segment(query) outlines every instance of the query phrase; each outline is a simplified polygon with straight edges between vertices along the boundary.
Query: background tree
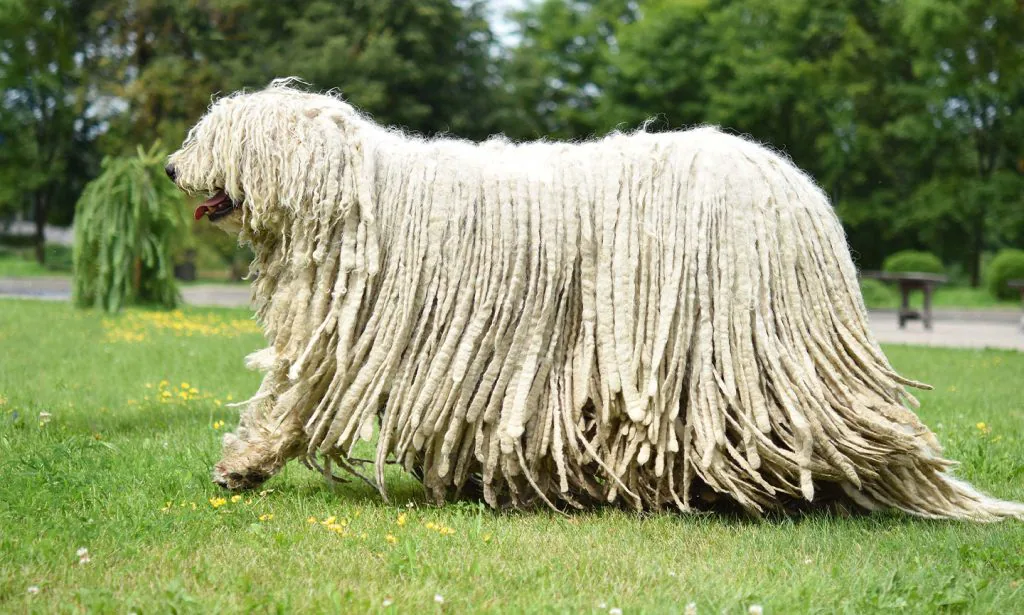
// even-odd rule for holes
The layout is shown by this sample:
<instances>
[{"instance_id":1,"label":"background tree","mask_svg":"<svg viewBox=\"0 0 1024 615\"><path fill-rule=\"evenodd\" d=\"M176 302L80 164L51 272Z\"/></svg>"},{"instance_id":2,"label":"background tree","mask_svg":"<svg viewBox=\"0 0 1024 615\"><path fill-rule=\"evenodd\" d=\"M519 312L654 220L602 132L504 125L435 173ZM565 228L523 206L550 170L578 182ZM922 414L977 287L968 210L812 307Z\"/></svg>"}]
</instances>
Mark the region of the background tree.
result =
<instances>
[{"instance_id":1,"label":"background tree","mask_svg":"<svg viewBox=\"0 0 1024 615\"><path fill-rule=\"evenodd\" d=\"M617 67L609 65L609 59L618 51L617 34L620 28L636 19L639 9L636 3L611 0L581 0L575 1L547 0L511 15L518 25L519 43L509 51L506 67L507 82L519 115L515 124L507 126L510 136L522 138L577 138L608 131L609 125L599 117L598 107L608 94L607 87L614 80Z\"/></svg>"},{"instance_id":2,"label":"background tree","mask_svg":"<svg viewBox=\"0 0 1024 615\"><path fill-rule=\"evenodd\" d=\"M510 17L516 33L498 40L485 17L486 0L282 0L274 3L249 0L10 0L0 5L0 211L29 211L37 222L70 220L74 200L103 155L123 155L156 138L175 146L216 95L244 88L260 88L276 77L293 75L305 79L313 90L335 89L378 121L426 134L449 133L474 139L500 132L514 138L579 138L642 125L655 131L710 123L754 138L786 153L825 187L839 212L860 267L879 268L885 256L902 249L923 249L939 254L954 276L979 281L984 254L1024 243L1024 10L1018 0L644 0L543 0L525 4Z\"/></svg>"},{"instance_id":3,"label":"background tree","mask_svg":"<svg viewBox=\"0 0 1024 615\"><path fill-rule=\"evenodd\" d=\"M36 258L41 263L45 260L44 227L49 220L70 224L75 199L96 166L89 142L100 118L93 111L83 79L88 70L90 38L84 24L93 3L68 0L9 0L0 6L0 143L0 208L30 211L35 224Z\"/></svg>"},{"instance_id":4,"label":"background tree","mask_svg":"<svg viewBox=\"0 0 1024 615\"><path fill-rule=\"evenodd\" d=\"M929 127L948 137L941 155L943 165L930 175L918 178L921 183L907 209L907 224L921 229L926 238L949 253L952 245L969 272L973 287L981 283L981 260L984 249L998 247L1007 219L1020 219L1021 197L1024 187L1018 162L1024 135L1020 106L1024 98L1024 5L1016 0L913 0L907 3L902 27L915 56L914 73L922 88Z\"/></svg>"},{"instance_id":5,"label":"background tree","mask_svg":"<svg viewBox=\"0 0 1024 615\"><path fill-rule=\"evenodd\" d=\"M217 61L226 51L226 42L218 27L226 10L236 10L249 3L226 3L214 1L136 0L107 0L98 4L87 19L100 48L100 57L92 76L94 87L116 106L118 112L111 120L100 140L101 151L112 156L133 154L138 143L149 143L158 139L172 146L180 143L187 129L209 104L213 95L228 88L222 67Z\"/></svg>"},{"instance_id":6,"label":"background tree","mask_svg":"<svg viewBox=\"0 0 1024 615\"><path fill-rule=\"evenodd\" d=\"M425 133L452 132L479 139L496 130L501 108L490 98L495 80L499 78L492 53L494 41L479 1L455 4L447 0L405 0L383 3L367 0L293 0L269 3L235 0L181 3L173 0L111 0L92 13L92 24L107 46L102 77L104 91L125 103L125 110L104 137L104 151L115 153L157 136L169 143L179 143L188 127L204 112L213 96L243 88L262 88L278 76L298 76L316 90L335 89L381 122Z\"/></svg>"},{"instance_id":7,"label":"background tree","mask_svg":"<svg viewBox=\"0 0 1024 615\"><path fill-rule=\"evenodd\" d=\"M653 130L709 123L752 137L786 153L823 185L838 209L860 267L877 268L887 254L906 248L928 249L966 270L977 283L982 251L1024 240L1024 212L1021 183L1024 118L1021 113L1024 40L1024 8L1013 0L995 2L934 0L894 3L887 0L654 0L631 6L627 18L600 19L602 2L547 0L517 15L522 41L511 53L509 75L519 99L534 113L533 131L571 138L636 126L654 117Z\"/></svg>"}]
</instances>

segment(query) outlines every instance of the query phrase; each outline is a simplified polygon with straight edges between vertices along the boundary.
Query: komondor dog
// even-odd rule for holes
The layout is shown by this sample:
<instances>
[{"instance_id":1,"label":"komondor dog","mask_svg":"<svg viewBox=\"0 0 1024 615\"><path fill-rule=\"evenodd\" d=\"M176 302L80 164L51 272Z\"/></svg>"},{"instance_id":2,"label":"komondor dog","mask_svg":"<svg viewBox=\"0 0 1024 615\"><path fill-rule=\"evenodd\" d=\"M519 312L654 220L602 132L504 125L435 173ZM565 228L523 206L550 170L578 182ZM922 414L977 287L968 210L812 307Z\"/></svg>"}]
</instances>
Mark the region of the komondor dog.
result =
<instances>
[{"instance_id":1,"label":"komondor dog","mask_svg":"<svg viewBox=\"0 0 1024 615\"><path fill-rule=\"evenodd\" d=\"M730 501L754 513L823 500L867 510L895 508L920 516L985 521L1024 516L1024 505L994 500L952 477L934 436L910 409L906 386L925 387L894 372L872 336L842 227L822 191L788 160L755 143L706 127L682 132L617 134L584 143L473 143L449 138L423 139L380 127L337 97L305 93L279 81L263 91L233 95L215 103L169 160L168 173L184 192L213 195L195 211L253 246L253 300L269 345L249 360L267 373L258 392L247 403L236 432L228 435L213 480L230 490L255 487L297 457L330 474L332 466L362 476L352 450L360 440L375 441L374 477L363 476L385 495L384 468L394 462L415 473L438 502L471 488L493 506L582 506L621 501L643 510L673 506L684 511Z\"/></svg>"}]
</instances>

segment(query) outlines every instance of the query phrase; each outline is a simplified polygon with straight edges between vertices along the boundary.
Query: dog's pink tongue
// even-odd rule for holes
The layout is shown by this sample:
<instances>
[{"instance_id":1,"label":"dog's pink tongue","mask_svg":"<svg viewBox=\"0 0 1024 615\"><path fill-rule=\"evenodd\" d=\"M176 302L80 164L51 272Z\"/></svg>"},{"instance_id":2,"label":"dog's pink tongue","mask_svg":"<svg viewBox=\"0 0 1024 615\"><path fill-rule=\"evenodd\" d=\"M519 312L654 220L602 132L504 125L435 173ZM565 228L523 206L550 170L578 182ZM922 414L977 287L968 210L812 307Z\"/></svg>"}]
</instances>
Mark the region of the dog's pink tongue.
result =
<instances>
[{"instance_id":1,"label":"dog's pink tongue","mask_svg":"<svg viewBox=\"0 0 1024 615\"><path fill-rule=\"evenodd\" d=\"M194 219L198 221L204 217L208 212L216 210L220 206L229 199L225 192L221 190L217 192L214 196L200 204L194 211Z\"/></svg>"}]
</instances>

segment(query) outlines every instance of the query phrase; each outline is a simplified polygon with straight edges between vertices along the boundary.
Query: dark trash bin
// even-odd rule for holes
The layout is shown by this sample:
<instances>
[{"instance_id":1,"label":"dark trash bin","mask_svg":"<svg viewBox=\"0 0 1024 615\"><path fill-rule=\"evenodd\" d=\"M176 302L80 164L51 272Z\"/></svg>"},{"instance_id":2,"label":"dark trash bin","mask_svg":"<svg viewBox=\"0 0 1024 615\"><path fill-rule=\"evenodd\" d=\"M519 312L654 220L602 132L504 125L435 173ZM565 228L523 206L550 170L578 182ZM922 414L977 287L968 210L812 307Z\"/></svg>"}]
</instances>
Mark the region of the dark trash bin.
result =
<instances>
[{"instance_id":1,"label":"dark trash bin","mask_svg":"<svg viewBox=\"0 0 1024 615\"><path fill-rule=\"evenodd\" d=\"M174 265L173 272L175 278L181 281L191 282L197 280L196 256L196 252L193 248L185 251L183 261Z\"/></svg>"}]
</instances>

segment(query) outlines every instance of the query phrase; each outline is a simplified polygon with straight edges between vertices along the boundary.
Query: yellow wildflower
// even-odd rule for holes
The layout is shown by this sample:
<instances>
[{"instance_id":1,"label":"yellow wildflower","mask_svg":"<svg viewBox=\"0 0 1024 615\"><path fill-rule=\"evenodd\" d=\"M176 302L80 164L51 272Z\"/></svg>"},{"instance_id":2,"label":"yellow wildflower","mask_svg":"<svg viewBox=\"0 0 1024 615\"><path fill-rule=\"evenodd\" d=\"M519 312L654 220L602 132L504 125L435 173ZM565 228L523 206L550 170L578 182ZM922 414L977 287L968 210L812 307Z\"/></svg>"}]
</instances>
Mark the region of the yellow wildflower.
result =
<instances>
[{"instance_id":1,"label":"yellow wildflower","mask_svg":"<svg viewBox=\"0 0 1024 615\"><path fill-rule=\"evenodd\" d=\"M190 386L187 382L183 382L180 384L180 388L185 389L191 388L190 387Z\"/></svg>"},{"instance_id":2,"label":"yellow wildflower","mask_svg":"<svg viewBox=\"0 0 1024 615\"><path fill-rule=\"evenodd\" d=\"M398 517L396 522L399 527L404 526L406 523L406 515L407 514L403 513L398 516Z\"/></svg>"},{"instance_id":3,"label":"yellow wildflower","mask_svg":"<svg viewBox=\"0 0 1024 615\"><path fill-rule=\"evenodd\" d=\"M231 497L231 501L232 503L236 503L241 500L242 496L236 494Z\"/></svg>"},{"instance_id":4,"label":"yellow wildflower","mask_svg":"<svg viewBox=\"0 0 1024 615\"><path fill-rule=\"evenodd\" d=\"M390 544L395 544L397 543L397 539L394 535L390 534L386 535L385 540Z\"/></svg>"},{"instance_id":5,"label":"yellow wildflower","mask_svg":"<svg viewBox=\"0 0 1024 615\"><path fill-rule=\"evenodd\" d=\"M215 497L217 498L212 498L208 501L214 509L218 508L223 505L227 503L226 499L222 497Z\"/></svg>"},{"instance_id":6,"label":"yellow wildflower","mask_svg":"<svg viewBox=\"0 0 1024 615\"><path fill-rule=\"evenodd\" d=\"M318 521L317 520L315 516L311 516L307 518L307 523L312 524L314 524Z\"/></svg>"},{"instance_id":7,"label":"yellow wildflower","mask_svg":"<svg viewBox=\"0 0 1024 615\"><path fill-rule=\"evenodd\" d=\"M263 522L272 520L275 516L271 513L267 513L269 514L264 514L259 517L259 521Z\"/></svg>"},{"instance_id":8,"label":"yellow wildflower","mask_svg":"<svg viewBox=\"0 0 1024 615\"><path fill-rule=\"evenodd\" d=\"M332 524L336 521L336 517L334 516L329 516L322 522L320 523L323 525L328 526Z\"/></svg>"},{"instance_id":9,"label":"yellow wildflower","mask_svg":"<svg viewBox=\"0 0 1024 615\"><path fill-rule=\"evenodd\" d=\"M482 539L485 543L490 541L492 537L493 536L489 533L485 533L487 534L483 534Z\"/></svg>"}]
</instances>

